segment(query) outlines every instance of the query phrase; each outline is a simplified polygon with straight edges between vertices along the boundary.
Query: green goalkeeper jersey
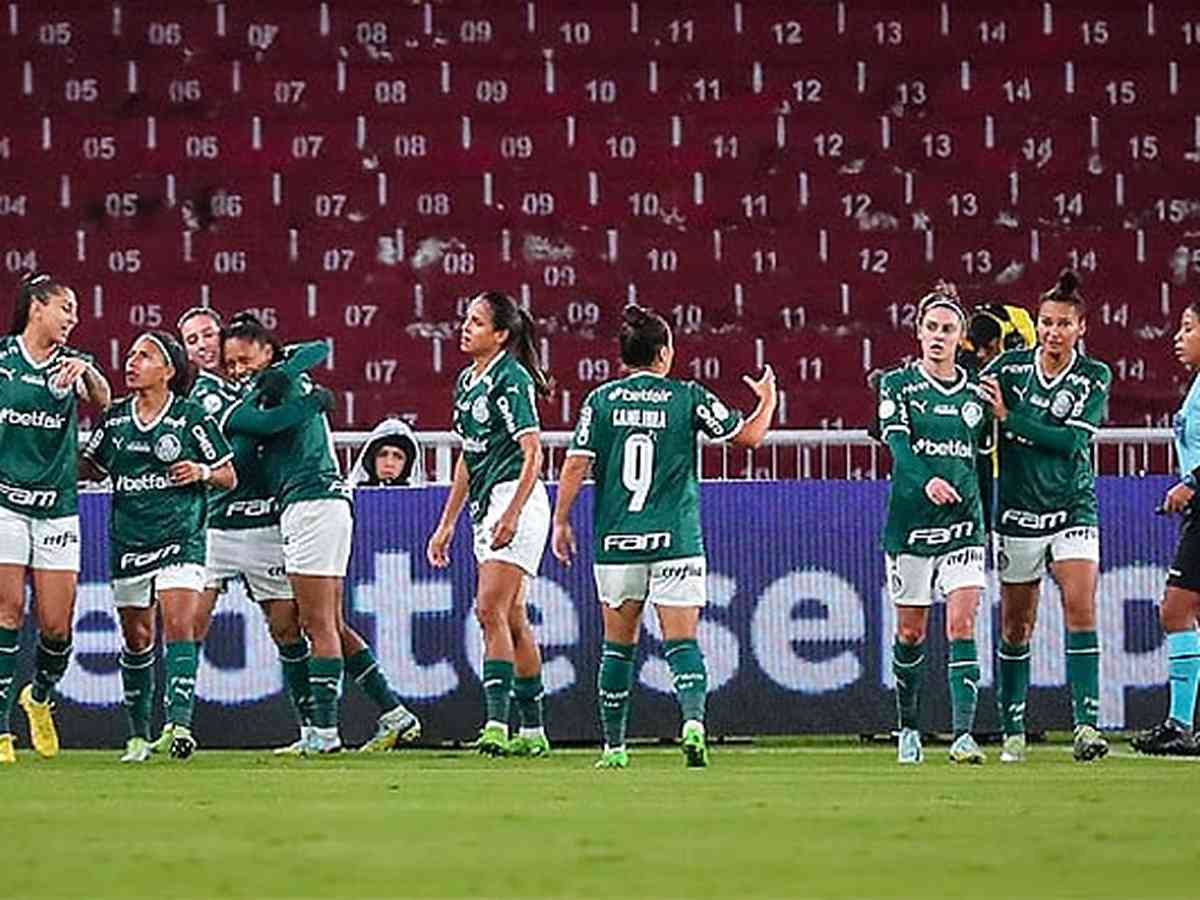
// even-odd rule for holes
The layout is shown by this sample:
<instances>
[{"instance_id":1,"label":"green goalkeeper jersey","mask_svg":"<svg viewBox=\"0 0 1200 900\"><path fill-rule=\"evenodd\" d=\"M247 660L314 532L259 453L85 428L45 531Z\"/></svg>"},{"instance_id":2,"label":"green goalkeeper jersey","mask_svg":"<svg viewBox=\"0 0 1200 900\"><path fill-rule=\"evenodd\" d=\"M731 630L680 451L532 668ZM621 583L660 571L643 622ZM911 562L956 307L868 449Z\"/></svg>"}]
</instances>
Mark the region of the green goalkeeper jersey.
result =
<instances>
[{"instance_id":1,"label":"green goalkeeper jersey","mask_svg":"<svg viewBox=\"0 0 1200 900\"><path fill-rule=\"evenodd\" d=\"M878 412L882 437L893 453L893 472L882 546L888 555L936 556L970 546L982 546L985 542L981 500L975 458L990 447L991 409L980 398L977 377L956 366L954 381L945 383L929 375L918 361L887 372L880 381ZM961 498L960 502L936 506L925 493L925 485L935 476L954 486Z\"/></svg>"},{"instance_id":2,"label":"green goalkeeper jersey","mask_svg":"<svg viewBox=\"0 0 1200 900\"><path fill-rule=\"evenodd\" d=\"M453 428L462 441L462 455L469 478L469 512L474 523L480 523L486 514L491 493L496 485L519 479L525 458L518 440L525 434L538 432L540 427L536 405L536 393L533 378L517 359L504 350L477 376L470 365L458 375L454 395Z\"/></svg>"},{"instance_id":3,"label":"green goalkeeper jersey","mask_svg":"<svg viewBox=\"0 0 1200 900\"><path fill-rule=\"evenodd\" d=\"M216 422L196 402L172 394L156 419L145 424L137 418L133 396L116 401L95 428L82 454L112 479L113 493L110 533L111 578L118 579L145 574L166 565L189 563L204 564L206 553L206 486L198 481L181 487L170 480L169 467L176 462L191 461L217 467L232 459L232 453Z\"/></svg>"},{"instance_id":4,"label":"green goalkeeper jersey","mask_svg":"<svg viewBox=\"0 0 1200 900\"><path fill-rule=\"evenodd\" d=\"M997 531L1010 537L1033 537L1051 534L1070 526L1098 526L1098 511L1090 442L1105 418L1112 374L1106 364L1073 350L1068 366L1052 379L1043 372L1038 348L1008 351L991 362L984 374L998 378L1009 413L999 432L999 489L1000 503Z\"/></svg>"},{"instance_id":5,"label":"green goalkeeper jersey","mask_svg":"<svg viewBox=\"0 0 1200 900\"><path fill-rule=\"evenodd\" d=\"M697 473L697 434L702 431L714 440L728 440L737 434L744 422L740 412L725 405L714 394L696 382L682 382L642 370L592 390L582 406L568 454L591 457L595 484L594 521L595 559L597 563L633 563L701 556L705 553L700 521Z\"/></svg>"},{"instance_id":6,"label":"green goalkeeper jersey","mask_svg":"<svg viewBox=\"0 0 1200 900\"><path fill-rule=\"evenodd\" d=\"M34 518L58 518L77 514L78 413L76 392L72 387L58 388L51 382L59 366L66 357L80 357L91 363L91 357L69 348L58 348L43 362L34 362L19 335L9 335L0 339L0 503L6 509Z\"/></svg>"}]
</instances>

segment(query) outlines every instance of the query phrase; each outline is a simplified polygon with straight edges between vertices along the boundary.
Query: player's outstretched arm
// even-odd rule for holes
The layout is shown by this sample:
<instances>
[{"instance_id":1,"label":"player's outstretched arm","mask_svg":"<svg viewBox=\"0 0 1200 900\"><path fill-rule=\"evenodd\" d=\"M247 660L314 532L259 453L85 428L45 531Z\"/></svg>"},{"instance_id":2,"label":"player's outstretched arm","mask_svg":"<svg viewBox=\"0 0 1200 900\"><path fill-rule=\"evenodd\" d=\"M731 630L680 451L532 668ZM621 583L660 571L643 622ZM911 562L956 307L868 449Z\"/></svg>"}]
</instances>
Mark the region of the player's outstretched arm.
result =
<instances>
[{"instance_id":1,"label":"player's outstretched arm","mask_svg":"<svg viewBox=\"0 0 1200 900\"><path fill-rule=\"evenodd\" d=\"M450 564L449 551L453 537L456 522L467 497L469 483L465 462L460 454L455 466L451 487L438 524L427 545L427 559L435 568L445 568Z\"/></svg>"},{"instance_id":2,"label":"player's outstretched arm","mask_svg":"<svg viewBox=\"0 0 1200 900\"><path fill-rule=\"evenodd\" d=\"M743 374L743 381L757 396L758 402L756 407L737 434L730 441L732 445L754 449L760 446L768 431L775 411L777 401L776 380L772 367L768 364L763 367L763 373L757 380Z\"/></svg>"},{"instance_id":3,"label":"player's outstretched arm","mask_svg":"<svg viewBox=\"0 0 1200 900\"><path fill-rule=\"evenodd\" d=\"M279 406L267 409L257 407L257 396L253 392L232 408L221 425L223 431L228 434L242 434L258 437L265 437L283 432L300 424L312 416L332 409L332 393L322 387L318 387L308 394L288 401Z\"/></svg>"},{"instance_id":4,"label":"player's outstretched arm","mask_svg":"<svg viewBox=\"0 0 1200 900\"><path fill-rule=\"evenodd\" d=\"M322 363L328 358L330 350L329 344L325 341L310 341L285 347L285 360L277 365L292 378L298 377L301 373L309 371Z\"/></svg>"},{"instance_id":5,"label":"player's outstretched arm","mask_svg":"<svg viewBox=\"0 0 1200 900\"><path fill-rule=\"evenodd\" d=\"M553 514L552 553L564 565L569 566L577 550L575 538L569 518L571 510L590 468L591 460L587 455L568 455L561 470L555 506Z\"/></svg>"}]
</instances>

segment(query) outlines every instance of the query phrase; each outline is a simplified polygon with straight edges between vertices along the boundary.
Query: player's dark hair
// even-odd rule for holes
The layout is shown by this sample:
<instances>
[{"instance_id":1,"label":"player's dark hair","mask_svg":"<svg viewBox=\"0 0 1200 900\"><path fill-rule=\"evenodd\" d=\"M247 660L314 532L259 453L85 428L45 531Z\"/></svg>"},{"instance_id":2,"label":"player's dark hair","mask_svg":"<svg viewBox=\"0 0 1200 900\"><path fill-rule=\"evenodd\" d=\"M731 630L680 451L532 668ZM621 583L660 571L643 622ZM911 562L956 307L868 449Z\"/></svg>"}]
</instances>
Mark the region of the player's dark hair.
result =
<instances>
[{"instance_id":1,"label":"player's dark hair","mask_svg":"<svg viewBox=\"0 0 1200 900\"><path fill-rule=\"evenodd\" d=\"M180 315L176 323L176 329L181 331L182 327L193 318L203 315L211 318L219 330L223 328L223 320L219 313L214 309L204 306L195 306L190 308Z\"/></svg>"},{"instance_id":2,"label":"player's dark hair","mask_svg":"<svg viewBox=\"0 0 1200 900\"><path fill-rule=\"evenodd\" d=\"M956 314L964 331L967 327L967 319L966 314L959 300L956 287L940 280L933 291L922 297L918 303L914 321L918 335L925 316L930 310L937 308L947 308Z\"/></svg>"},{"instance_id":3,"label":"player's dark hair","mask_svg":"<svg viewBox=\"0 0 1200 900\"><path fill-rule=\"evenodd\" d=\"M618 337L621 361L626 367L642 367L654 364L660 349L670 343L670 327L664 318L652 309L635 304L630 304L623 310L622 321Z\"/></svg>"},{"instance_id":4,"label":"player's dark hair","mask_svg":"<svg viewBox=\"0 0 1200 900\"><path fill-rule=\"evenodd\" d=\"M491 309L493 330L508 331L508 336L504 345L532 377L537 393L544 397L551 393L553 382L548 373L541 368L537 357L535 324L532 316L509 295L496 291L484 291L474 299L486 302Z\"/></svg>"},{"instance_id":5,"label":"player's dark hair","mask_svg":"<svg viewBox=\"0 0 1200 900\"><path fill-rule=\"evenodd\" d=\"M1192 312L1195 317L1200 318L1200 300L1195 300L1186 307L1187 310Z\"/></svg>"},{"instance_id":6,"label":"player's dark hair","mask_svg":"<svg viewBox=\"0 0 1200 900\"><path fill-rule=\"evenodd\" d=\"M1079 318L1084 318L1087 310L1086 302L1080 293L1079 288L1081 283L1079 275L1071 269L1062 269L1055 285L1040 295L1039 305L1048 302L1055 302L1073 305Z\"/></svg>"},{"instance_id":7,"label":"player's dark hair","mask_svg":"<svg viewBox=\"0 0 1200 900\"><path fill-rule=\"evenodd\" d=\"M272 347L274 361L283 361L283 344L276 334L266 327L254 313L247 311L236 313L222 329L221 337L222 351L227 341L231 339L240 339Z\"/></svg>"},{"instance_id":8,"label":"player's dark hair","mask_svg":"<svg viewBox=\"0 0 1200 900\"><path fill-rule=\"evenodd\" d=\"M972 316L967 329L967 337L973 347L978 350L989 345L1000 338L1002 334L1002 324L995 315L988 311L976 311Z\"/></svg>"},{"instance_id":9,"label":"player's dark hair","mask_svg":"<svg viewBox=\"0 0 1200 900\"><path fill-rule=\"evenodd\" d=\"M175 370L168 382L168 389L176 395L186 397L190 391L195 378L196 370L189 360L185 349L176 337L167 331L153 330L144 333L165 353L167 363Z\"/></svg>"},{"instance_id":10,"label":"player's dark hair","mask_svg":"<svg viewBox=\"0 0 1200 900\"><path fill-rule=\"evenodd\" d=\"M49 273L41 272L27 272L20 280L17 300L10 326L9 335L18 335L23 333L28 323L32 302L46 303L54 296L61 293L69 293L70 289Z\"/></svg>"}]
</instances>

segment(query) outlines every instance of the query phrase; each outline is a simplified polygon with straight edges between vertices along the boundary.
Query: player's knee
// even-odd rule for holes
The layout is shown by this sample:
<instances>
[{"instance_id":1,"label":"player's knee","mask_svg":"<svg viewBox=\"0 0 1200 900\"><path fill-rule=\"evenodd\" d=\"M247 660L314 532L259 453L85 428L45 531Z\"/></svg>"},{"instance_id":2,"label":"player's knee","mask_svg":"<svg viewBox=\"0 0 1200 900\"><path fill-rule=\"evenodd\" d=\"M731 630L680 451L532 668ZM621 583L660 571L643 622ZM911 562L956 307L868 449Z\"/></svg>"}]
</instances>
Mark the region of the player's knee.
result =
<instances>
[{"instance_id":1,"label":"player's knee","mask_svg":"<svg viewBox=\"0 0 1200 900\"><path fill-rule=\"evenodd\" d=\"M126 623L122 628L125 647L133 653L141 653L151 648L153 641L153 629L151 623L147 622Z\"/></svg>"},{"instance_id":2,"label":"player's knee","mask_svg":"<svg viewBox=\"0 0 1200 900\"><path fill-rule=\"evenodd\" d=\"M295 618L277 621L272 620L269 624L269 632L272 639L278 645L287 645L297 643L301 638L300 624Z\"/></svg>"},{"instance_id":3,"label":"player's knee","mask_svg":"<svg viewBox=\"0 0 1200 900\"><path fill-rule=\"evenodd\" d=\"M509 627L507 611L502 610L499 603L487 602L482 599L476 605L475 612L476 618L485 633Z\"/></svg>"},{"instance_id":4,"label":"player's knee","mask_svg":"<svg viewBox=\"0 0 1200 900\"><path fill-rule=\"evenodd\" d=\"M897 625L896 636L898 641L903 644L912 645L918 644L924 641L926 634L926 626L922 623L900 623Z\"/></svg>"}]
</instances>

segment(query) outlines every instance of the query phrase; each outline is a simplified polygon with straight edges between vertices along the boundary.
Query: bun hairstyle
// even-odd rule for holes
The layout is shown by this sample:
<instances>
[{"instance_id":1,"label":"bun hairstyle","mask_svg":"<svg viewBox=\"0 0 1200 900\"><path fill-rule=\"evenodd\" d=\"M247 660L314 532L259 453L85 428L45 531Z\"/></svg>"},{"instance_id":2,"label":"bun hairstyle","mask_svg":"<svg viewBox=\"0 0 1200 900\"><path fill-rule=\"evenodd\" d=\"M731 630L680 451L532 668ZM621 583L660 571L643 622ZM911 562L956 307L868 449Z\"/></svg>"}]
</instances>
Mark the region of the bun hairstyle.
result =
<instances>
[{"instance_id":1,"label":"bun hairstyle","mask_svg":"<svg viewBox=\"0 0 1200 900\"><path fill-rule=\"evenodd\" d=\"M918 303L915 319L915 326L919 335L922 321L928 312L936 308L947 308L956 314L964 331L967 327L967 316L960 302L956 286L952 283L940 281L935 284L934 290L921 298Z\"/></svg>"},{"instance_id":2,"label":"bun hairstyle","mask_svg":"<svg viewBox=\"0 0 1200 900\"><path fill-rule=\"evenodd\" d=\"M628 367L643 367L652 365L656 361L660 349L670 343L671 337L670 327L664 318L652 309L634 303L626 306L623 311L622 320L618 338L622 363Z\"/></svg>"},{"instance_id":3,"label":"bun hairstyle","mask_svg":"<svg viewBox=\"0 0 1200 900\"><path fill-rule=\"evenodd\" d=\"M18 335L23 333L28 323L32 302L47 303L54 295L65 294L74 299L74 292L47 272L28 272L20 279L18 297L10 327L9 335Z\"/></svg>"},{"instance_id":4,"label":"bun hairstyle","mask_svg":"<svg viewBox=\"0 0 1200 900\"><path fill-rule=\"evenodd\" d=\"M1074 306L1079 317L1083 318L1086 313L1086 302L1079 292L1081 281L1079 275L1071 269L1062 269L1054 286L1040 295L1040 303L1051 302L1067 303Z\"/></svg>"},{"instance_id":5,"label":"bun hairstyle","mask_svg":"<svg viewBox=\"0 0 1200 900\"><path fill-rule=\"evenodd\" d=\"M528 372L533 380L536 392L543 397L549 397L553 387L553 379L539 365L536 347L536 327L532 316L510 296L498 291L486 291L477 295L471 302L482 301L489 305L492 315L492 326L495 331L508 331L508 337L504 345Z\"/></svg>"},{"instance_id":6,"label":"bun hairstyle","mask_svg":"<svg viewBox=\"0 0 1200 900\"><path fill-rule=\"evenodd\" d=\"M142 333L137 340L147 339L156 345L166 361L175 370L168 382L168 387L174 395L186 397L190 391L195 377L195 371L182 344L169 332L157 330Z\"/></svg>"},{"instance_id":7,"label":"bun hairstyle","mask_svg":"<svg viewBox=\"0 0 1200 900\"><path fill-rule=\"evenodd\" d=\"M274 332L267 328L255 314L247 311L242 311L233 316L227 324L222 327L221 339L223 348L226 341L235 338L270 346L276 361L283 359L283 344ZM205 308L205 312L211 312Z\"/></svg>"}]
</instances>

